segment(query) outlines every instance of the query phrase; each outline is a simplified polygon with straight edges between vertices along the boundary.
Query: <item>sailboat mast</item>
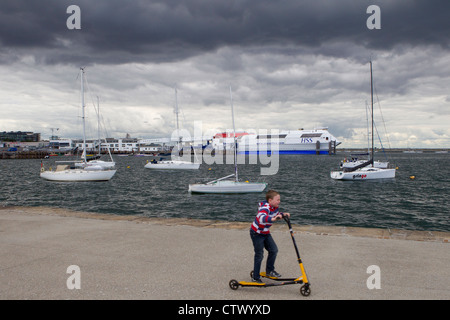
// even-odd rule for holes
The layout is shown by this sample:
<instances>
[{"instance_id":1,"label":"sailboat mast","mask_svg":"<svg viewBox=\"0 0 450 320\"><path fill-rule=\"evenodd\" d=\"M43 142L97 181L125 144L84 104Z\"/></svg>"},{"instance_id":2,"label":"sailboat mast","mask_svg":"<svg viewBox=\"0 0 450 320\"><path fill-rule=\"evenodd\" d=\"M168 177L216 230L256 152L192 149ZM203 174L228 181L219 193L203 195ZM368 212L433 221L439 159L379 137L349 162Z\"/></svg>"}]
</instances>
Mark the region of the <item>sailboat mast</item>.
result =
<instances>
[{"instance_id":1,"label":"sailboat mast","mask_svg":"<svg viewBox=\"0 0 450 320\"><path fill-rule=\"evenodd\" d=\"M177 89L175 85L175 109L174 111L176 115L176 120L177 138L178 139L177 141L178 153L182 152L181 151L181 144L182 140L179 134L179 118L178 116L179 112L177 98Z\"/></svg>"},{"instance_id":2,"label":"sailboat mast","mask_svg":"<svg viewBox=\"0 0 450 320\"><path fill-rule=\"evenodd\" d=\"M84 92L84 68L80 68L81 74L80 78L81 80L81 100L82 112L83 132L83 160L85 164L86 162L86 134L85 129L85 111Z\"/></svg>"},{"instance_id":3,"label":"sailboat mast","mask_svg":"<svg viewBox=\"0 0 450 320\"><path fill-rule=\"evenodd\" d=\"M101 146L100 129L100 122L99 103L99 98L97 95L97 108L98 124L98 155L99 157L101 154Z\"/></svg>"},{"instance_id":4,"label":"sailboat mast","mask_svg":"<svg viewBox=\"0 0 450 320\"><path fill-rule=\"evenodd\" d=\"M371 83L371 122L372 132L371 130L372 137L371 156L372 167L374 167L374 125L373 102L373 80L372 65L372 61L370 61L370 65Z\"/></svg>"},{"instance_id":5,"label":"sailboat mast","mask_svg":"<svg viewBox=\"0 0 450 320\"><path fill-rule=\"evenodd\" d=\"M235 181L238 182L238 178L237 159L237 142L235 128L234 111L233 104L232 93L231 84L230 86L230 100L232 115L233 130L234 152L235 173Z\"/></svg>"},{"instance_id":6,"label":"sailboat mast","mask_svg":"<svg viewBox=\"0 0 450 320\"><path fill-rule=\"evenodd\" d=\"M370 136L369 121L368 117L369 109L368 111L369 106L367 100L365 102L366 119L367 135L367 154L369 157L371 148L370 145Z\"/></svg>"}]
</instances>

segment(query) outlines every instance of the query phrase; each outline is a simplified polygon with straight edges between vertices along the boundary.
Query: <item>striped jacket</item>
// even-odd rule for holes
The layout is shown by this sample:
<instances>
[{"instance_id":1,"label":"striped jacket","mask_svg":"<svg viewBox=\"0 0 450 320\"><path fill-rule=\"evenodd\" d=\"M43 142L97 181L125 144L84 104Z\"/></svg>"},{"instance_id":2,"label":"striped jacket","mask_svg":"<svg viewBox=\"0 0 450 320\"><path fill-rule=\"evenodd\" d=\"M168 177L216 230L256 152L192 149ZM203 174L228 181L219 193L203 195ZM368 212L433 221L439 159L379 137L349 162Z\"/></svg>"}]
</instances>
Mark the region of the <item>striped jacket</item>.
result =
<instances>
[{"instance_id":1,"label":"striped jacket","mask_svg":"<svg viewBox=\"0 0 450 320\"><path fill-rule=\"evenodd\" d=\"M272 225L272 220L276 215L281 214L283 215L283 213L279 212L279 207L275 208L270 205L267 201L264 201L259 203L258 213L255 218L252 224L251 229L256 232L260 234L271 234L269 229Z\"/></svg>"}]
</instances>

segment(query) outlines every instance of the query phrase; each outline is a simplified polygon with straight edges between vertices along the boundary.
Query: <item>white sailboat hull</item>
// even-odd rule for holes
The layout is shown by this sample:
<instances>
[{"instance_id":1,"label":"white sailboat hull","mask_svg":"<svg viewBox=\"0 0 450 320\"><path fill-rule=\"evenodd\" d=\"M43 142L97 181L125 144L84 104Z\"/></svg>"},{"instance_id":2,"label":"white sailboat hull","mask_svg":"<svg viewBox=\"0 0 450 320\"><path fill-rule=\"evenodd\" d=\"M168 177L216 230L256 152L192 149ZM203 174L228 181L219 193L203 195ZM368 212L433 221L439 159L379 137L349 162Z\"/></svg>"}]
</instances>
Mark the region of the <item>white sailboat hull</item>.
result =
<instances>
[{"instance_id":1,"label":"white sailboat hull","mask_svg":"<svg viewBox=\"0 0 450 320\"><path fill-rule=\"evenodd\" d=\"M52 181L63 181L67 182L84 181L108 181L113 177L117 170L95 170L73 169L67 169L60 171L44 171L40 173L40 177L47 180Z\"/></svg>"},{"instance_id":2,"label":"white sailboat hull","mask_svg":"<svg viewBox=\"0 0 450 320\"><path fill-rule=\"evenodd\" d=\"M331 171L330 175L332 179L341 180L349 180L353 181L358 180L365 180L386 179L395 178L395 174L396 170L394 169L384 169L371 167L367 167L356 170L352 172L336 171Z\"/></svg>"},{"instance_id":3,"label":"white sailboat hull","mask_svg":"<svg viewBox=\"0 0 450 320\"><path fill-rule=\"evenodd\" d=\"M144 167L148 169L169 170L173 169L178 170L194 170L199 169L200 165L200 163L195 163L187 161L169 160L167 161L160 161L156 163L150 163L152 162L147 163Z\"/></svg>"},{"instance_id":4,"label":"white sailboat hull","mask_svg":"<svg viewBox=\"0 0 450 320\"><path fill-rule=\"evenodd\" d=\"M224 181L216 181L212 183L200 184L189 184L189 192L194 193L222 193L220 194L229 193L245 193L262 192L267 187L267 183L257 183L239 182L226 180Z\"/></svg>"}]
</instances>

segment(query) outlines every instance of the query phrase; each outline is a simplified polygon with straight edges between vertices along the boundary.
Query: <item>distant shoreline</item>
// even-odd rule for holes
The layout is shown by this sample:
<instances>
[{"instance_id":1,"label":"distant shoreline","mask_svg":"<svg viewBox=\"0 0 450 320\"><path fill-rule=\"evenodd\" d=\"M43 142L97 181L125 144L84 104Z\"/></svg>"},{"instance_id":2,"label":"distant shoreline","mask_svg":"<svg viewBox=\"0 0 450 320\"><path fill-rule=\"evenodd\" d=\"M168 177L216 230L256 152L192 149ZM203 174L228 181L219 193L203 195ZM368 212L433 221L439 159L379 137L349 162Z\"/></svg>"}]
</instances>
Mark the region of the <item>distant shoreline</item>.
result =
<instances>
[{"instance_id":1,"label":"distant shoreline","mask_svg":"<svg viewBox=\"0 0 450 320\"><path fill-rule=\"evenodd\" d=\"M389 149L375 149L375 153L379 153L396 154L400 153L409 154L407 153L416 154L424 153L427 154L450 154L450 149L446 148L393 148ZM51 153L47 151L10 151L0 150L0 159L44 159L49 157ZM347 148L343 149L336 149L336 154L367 153L367 149L357 148ZM131 152L127 153L123 152L119 153L115 152L116 153L111 153L115 156L137 156L142 155L158 157L162 155L153 152L151 153L146 153L138 154ZM58 158L64 156L64 154L54 154Z\"/></svg>"},{"instance_id":2,"label":"distant shoreline","mask_svg":"<svg viewBox=\"0 0 450 320\"><path fill-rule=\"evenodd\" d=\"M442 153L450 153L450 149L448 148L397 148L383 149L375 148L375 152L397 153ZM357 153L355 152L362 153L367 152L367 147L366 149L360 148L344 148L342 149L337 149L336 152L339 153Z\"/></svg>"}]
</instances>

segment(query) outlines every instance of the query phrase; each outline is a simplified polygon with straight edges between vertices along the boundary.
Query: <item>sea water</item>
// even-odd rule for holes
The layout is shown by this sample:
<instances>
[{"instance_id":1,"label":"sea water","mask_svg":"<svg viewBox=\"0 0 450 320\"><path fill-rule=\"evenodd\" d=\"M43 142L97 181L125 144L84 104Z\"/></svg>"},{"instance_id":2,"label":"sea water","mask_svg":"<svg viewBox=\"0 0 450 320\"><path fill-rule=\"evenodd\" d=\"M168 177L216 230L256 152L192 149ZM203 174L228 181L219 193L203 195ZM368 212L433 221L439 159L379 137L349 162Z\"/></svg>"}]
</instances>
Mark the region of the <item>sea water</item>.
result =
<instances>
[{"instance_id":1,"label":"sea water","mask_svg":"<svg viewBox=\"0 0 450 320\"><path fill-rule=\"evenodd\" d=\"M415 154L391 153L388 160L398 168L395 179L368 181L338 181L330 178L330 169L336 169L345 155L280 155L278 172L274 175L260 176L261 164L239 164L239 176L241 181L268 182L268 189L275 189L281 193L281 211L290 212L292 222L304 225L348 226L376 228L395 228L413 230L443 231L450 232L449 202L450 198L450 154L421 153ZM143 167L150 158L133 156L115 157L117 172L111 180L106 182L50 182L39 177L41 160L34 159L12 160L0 160L0 206L50 206L90 212L123 215L140 215L148 217L167 217L251 222L256 214L258 201L264 201L264 193L219 195L207 194L189 194L188 184L209 181L234 173L233 164L202 164L199 170L150 170ZM44 162L51 162L63 158L58 156Z\"/></svg>"}]
</instances>

